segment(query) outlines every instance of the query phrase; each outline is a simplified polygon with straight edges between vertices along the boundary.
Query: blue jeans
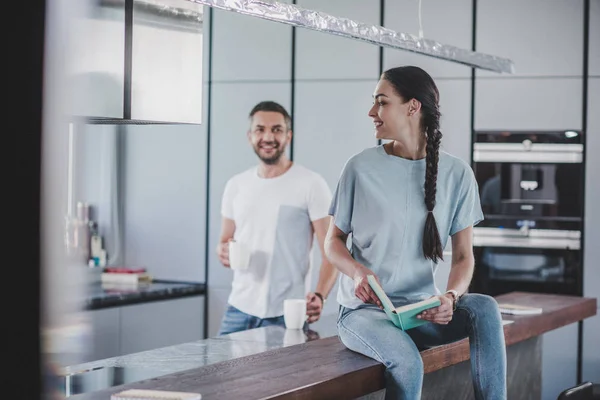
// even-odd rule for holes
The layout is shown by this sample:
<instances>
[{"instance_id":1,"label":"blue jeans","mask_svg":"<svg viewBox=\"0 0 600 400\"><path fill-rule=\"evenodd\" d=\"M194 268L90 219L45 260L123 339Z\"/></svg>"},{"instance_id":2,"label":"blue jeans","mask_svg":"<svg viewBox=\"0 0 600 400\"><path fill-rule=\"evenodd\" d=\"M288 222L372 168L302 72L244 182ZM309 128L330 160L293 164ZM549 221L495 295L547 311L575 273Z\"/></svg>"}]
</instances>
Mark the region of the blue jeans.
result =
<instances>
[{"instance_id":1,"label":"blue jeans","mask_svg":"<svg viewBox=\"0 0 600 400\"><path fill-rule=\"evenodd\" d=\"M475 397L484 400L507 400L506 373L506 351L501 317L496 300L489 296L478 294L465 294L459 301L451 322L446 325L428 323L406 331L397 328L378 307L370 305L353 310L341 307L338 322L339 337L347 348L383 363L386 367L386 399L398 399L417 400L421 398L424 369L420 350L457 341L469 337L471 368Z\"/></svg>"},{"instance_id":2,"label":"blue jeans","mask_svg":"<svg viewBox=\"0 0 600 400\"><path fill-rule=\"evenodd\" d=\"M285 326L284 317L280 316L262 319L245 313L230 305L229 304L223 317L218 335L223 335L255 328L274 325Z\"/></svg>"}]
</instances>

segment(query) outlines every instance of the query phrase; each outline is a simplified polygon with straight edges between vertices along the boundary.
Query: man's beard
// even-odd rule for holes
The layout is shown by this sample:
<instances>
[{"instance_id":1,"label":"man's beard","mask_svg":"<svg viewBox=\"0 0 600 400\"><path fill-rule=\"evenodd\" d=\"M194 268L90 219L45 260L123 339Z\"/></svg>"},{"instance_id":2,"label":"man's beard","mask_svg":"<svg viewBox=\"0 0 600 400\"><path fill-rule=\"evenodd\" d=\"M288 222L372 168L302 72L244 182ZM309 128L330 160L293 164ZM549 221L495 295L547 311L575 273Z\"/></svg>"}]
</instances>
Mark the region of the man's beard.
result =
<instances>
[{"instance_id":1,"label":"man's beard","mask_svg":"<svg viewBox=\"0 0 600 400\"><path fill-rule=\"evenodd\" d=\"M272 165L276 164L284 153L285 149L280 146L280 144L275 142L275 145L273 154L269 156L265 156L261 155L260 150L261 152L260 145L260 144L254 146L254 150L256 154L264 163L268 165Z\"/></svg>"}]
</instances>

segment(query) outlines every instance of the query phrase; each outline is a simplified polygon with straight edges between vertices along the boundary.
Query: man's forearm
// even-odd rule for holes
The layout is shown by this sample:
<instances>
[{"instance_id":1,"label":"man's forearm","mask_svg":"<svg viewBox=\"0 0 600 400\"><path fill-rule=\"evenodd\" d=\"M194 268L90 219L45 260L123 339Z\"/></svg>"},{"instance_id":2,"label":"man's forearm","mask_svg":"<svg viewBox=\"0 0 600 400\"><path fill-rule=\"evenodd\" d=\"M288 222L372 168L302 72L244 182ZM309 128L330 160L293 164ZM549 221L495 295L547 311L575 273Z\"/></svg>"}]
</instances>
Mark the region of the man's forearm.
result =
<instances>
[{"instance_id":1,"label":"man's forearm","mask_svg":"<svg viewBox=\"0 0 600 400\"><path fill-rule=\"evenodd\" d=\"M323 260L320 270L318 283L315 291L321 294L326 298L328 297L337 279L338 274L338 270L329 261Z\"/></svg>"}]
</instances>

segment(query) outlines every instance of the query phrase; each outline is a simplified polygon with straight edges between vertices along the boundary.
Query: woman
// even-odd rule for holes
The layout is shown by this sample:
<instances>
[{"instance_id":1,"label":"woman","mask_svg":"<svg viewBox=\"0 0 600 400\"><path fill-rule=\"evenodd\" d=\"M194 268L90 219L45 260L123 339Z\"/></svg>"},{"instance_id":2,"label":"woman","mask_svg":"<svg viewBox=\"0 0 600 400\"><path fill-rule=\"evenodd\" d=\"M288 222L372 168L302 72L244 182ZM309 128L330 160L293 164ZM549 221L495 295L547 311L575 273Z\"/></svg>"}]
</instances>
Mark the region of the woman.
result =
<instances>
[{"instance_id":1,"label":"woman","mask_svg":"<svg viewBox=\"0 0 600 400\"><path fill-rule=\"evenodd\" d=\"M330 210L333 217L326 240L326 253L329 259L342 273L338 295L340 310L338 321L339 336L346 347L382 362L386 367L386 399L420 399L424 366L418 349L449 343L469 336L473 383L476 399L506 399L506 353L501 318L496 301L487 295L466 294L474 269L472 246L472 227L483 219L475 177L468 164L438 149L442 135L439 129L439 93L433 79L422 69L410 65L385 71L376 87L373 106L368 113L374 122L377 138L391 140L384 145L367 149L351 158L344 167ZM396 307L428 298L435 294L440 300L440 306L422 313L419 317L429 322L406 332L394 326L381 308L381 304L367 282L367 275L374 275ZM434 275L438 260L442 259L448 237L452 237L452 266L446 292L442 294L435 286ZM352 232L352 253L347 250L346 239Z\"/></svg>"}]
</instances>

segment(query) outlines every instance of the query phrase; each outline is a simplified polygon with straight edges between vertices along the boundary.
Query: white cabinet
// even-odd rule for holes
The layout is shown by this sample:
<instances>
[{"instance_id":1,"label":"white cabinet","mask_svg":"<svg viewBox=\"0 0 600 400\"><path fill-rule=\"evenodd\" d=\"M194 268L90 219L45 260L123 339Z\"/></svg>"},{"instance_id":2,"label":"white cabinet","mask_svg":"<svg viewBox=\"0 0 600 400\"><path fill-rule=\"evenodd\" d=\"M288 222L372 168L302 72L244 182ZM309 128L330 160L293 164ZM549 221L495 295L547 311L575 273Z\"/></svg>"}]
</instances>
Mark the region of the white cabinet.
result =
<instances>
[{"instance_id":1,"label":"white cabinet","mask_svg":"<svg viewBox=\"0 0 600 400\"><path fill-rule=\"evenodd\" d=\"M120 355L120 334L119 330L120 312L119 308L109 308L105 309L95 310L86 312L86 318L91 328L90 346L87 350L81 362L85 362L98 360L113 357Z\"/></svg>"},{"instance_id":2,"label":"white cabinet","mask_svg":"<svg viewBox=\"0 0 600 400\"><path fill-rule=\"evenodd\" d=\"M186 298L176 299L126 306L121 307L121 354L129 354L177 344L199 340L203 339L203 329L204 297L195 296Z\"/></svg>"},{"instance_id":3,"label":"white cabinet","mask_svg":"<svg viewBox=\"0 0 600 400\"><path fill-rule=\"evenodd\" d=\"M509 58L513 60L517 76L581 76L583 69L583 0L507 0L500 2L493 0L482 0L477 2L477 30L476 47L478 52ZM477 70L477 76L512 76ZM564 96L555 94L554 98Z\"/></svg>"},{"instance_id":4,"label":"white cabinet","mask_svg":"<svg viewBox=\"0 0 600 400\"><path fill-rule=\"evenodd\" d=\"M124 2L116 4L112 7L91 7L88 15L74 22L68 44L71 46L71 52L74 56L69 61L69 74L67 82L70 90L75 92L71 97L74 101L69 105L74 115L97 117L105 117L122 118L123 114L125 31L125 17Z\"/></svg>"},{"instance_id":5,"label":"white cabinet","mask_svg":"<svg viewBox=\"0 0 600 400\"><path fill-rule=\"evenodd\" d=\"M164 5L179 10L179 14L154 11L150 13L148 3L134 2L132 34L131 106L131 119L188 123L202 123L203 80L203 6L183 0L161 0Z\"/></svg>"},{"instance_id":6,"label":"white cabinet","mask_svg":"<svg viewBox=\"0 0 600 400\"><path fill-rule=\"evenodd\" d=\"M164 0L165 5L180 12L161 12L148 3L134 2L133 23L131 27L132 47L126 48L126 27L124 2L90 8L92 12L74 23L73 33L64 44L71 46L73 57L69 61L68 89L75 92L71 98L75 100L70 106L74 115L88 117L124 118L124 110L130 107L132 119L164 122L201 123L203 111L203 45L205 41L203 33L203 6L183 0ZM130 89L131 103L126 105L124 93ZM131 55L131 70L127 72L126 63Z\"/></svg>"},{"instance_id":7,"label":"white cabinet","mask_svg":"<svg viewBox=\"0 0 600 400\"><path fill-rule=\"evenodd\" d=\"M81 362L94 361L153 349L188 342L204 339L204 296L192 296L181 298L87 311L85 317L90 325L91 333L90 347Z\"/></svg>"}]
</instances>

